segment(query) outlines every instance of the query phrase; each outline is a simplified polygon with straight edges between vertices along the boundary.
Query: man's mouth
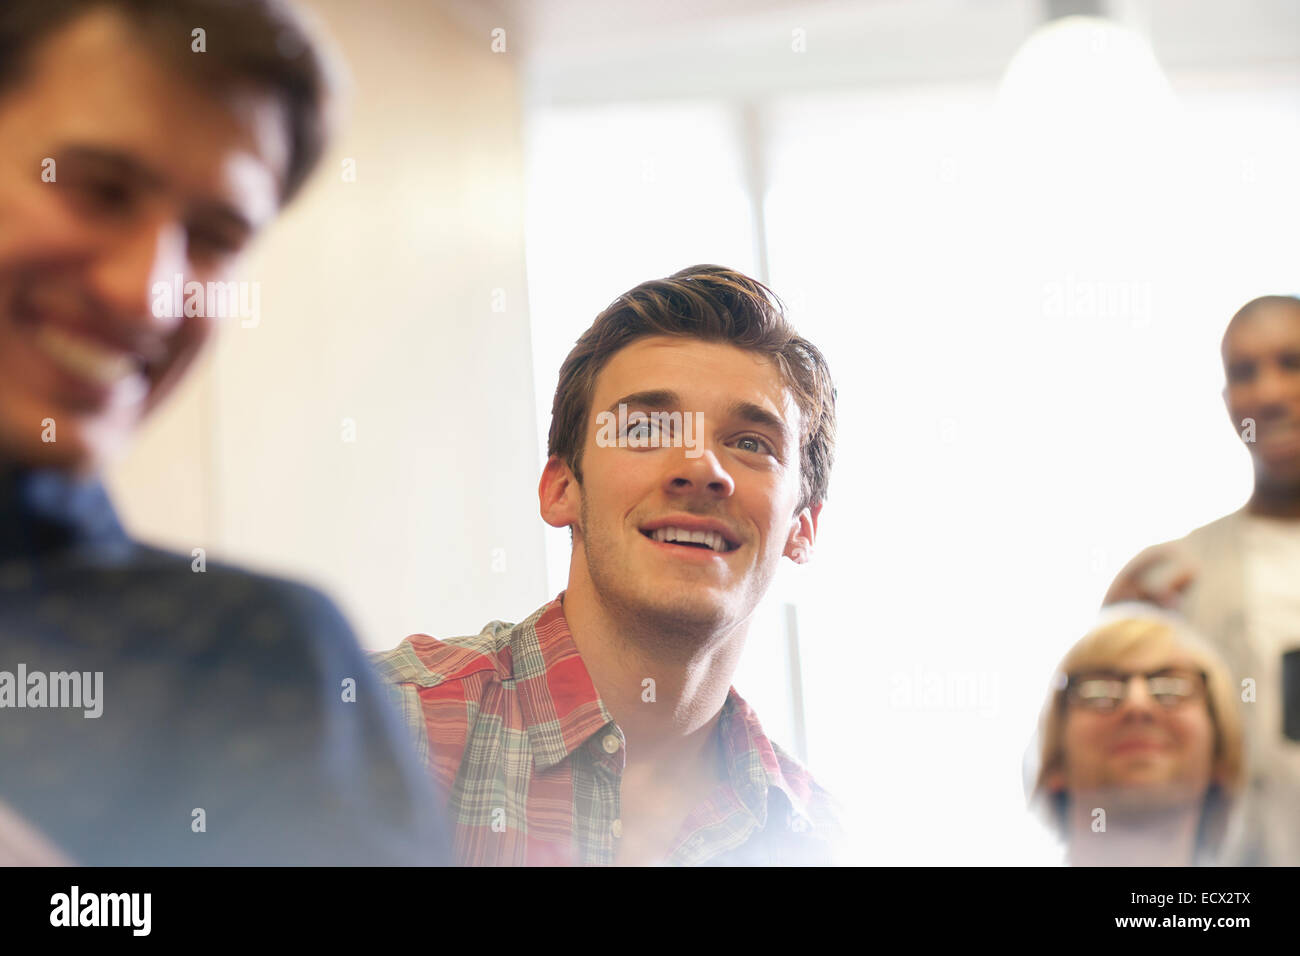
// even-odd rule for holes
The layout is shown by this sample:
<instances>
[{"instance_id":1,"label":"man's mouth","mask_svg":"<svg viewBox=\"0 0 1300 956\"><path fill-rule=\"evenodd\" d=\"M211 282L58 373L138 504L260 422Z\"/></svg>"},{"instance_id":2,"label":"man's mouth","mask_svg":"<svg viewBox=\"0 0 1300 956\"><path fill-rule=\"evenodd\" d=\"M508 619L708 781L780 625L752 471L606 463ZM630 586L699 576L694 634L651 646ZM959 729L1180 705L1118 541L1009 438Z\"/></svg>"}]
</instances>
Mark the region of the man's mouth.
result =
<instances>
[{"instance_id":1,"label":"man's mouth","mask_svg":"<svg viewBox=\"0 0 1300 956\"><path fill-rule=\"evenodd\" d=\"M1258 424L1257 432L1257 442L1262 445L1271 445L1288 444L1300 441L1300 421L1288 420Z\"/></svg>"},{"instance_id":2,"label":"man's mouth","mask_svg":"<svg viewBox=\"0 0 1300 956\"><path fill-rule=\"evenodd\" d=\"M1120 740L1112 746L1111 752L1116 754L1131 753L1158 752L1168 749L1168 743L1161 739L1146 737L1135 737Z\"/></svg>"},{"instance_id":3,"label":"man's mouth","mask_svg":"<svg viewBox=\"0 0 1300 956\"><path fill-rule=\"evenodd\" d=\"M147 375L147 364L141 356L108 348L85 337L71 333L43 322L35 331L33 340L42 353L62 370L96 385L110 388L132 374Z\"/></svg>"},{"instance_id":4,"label":"man's mouth","mask_svg":"<svg viewBox=\"0 0 1300 956\"><path fill-rule=\"evenodd\" d=\"M641 533L646 537L657 542L713 551L717 553L728 553L737 549L740 545L717 531L709 530L690 530L673 526L668 526L649 530L642 529Z\"/></svg>"}]
</instances>

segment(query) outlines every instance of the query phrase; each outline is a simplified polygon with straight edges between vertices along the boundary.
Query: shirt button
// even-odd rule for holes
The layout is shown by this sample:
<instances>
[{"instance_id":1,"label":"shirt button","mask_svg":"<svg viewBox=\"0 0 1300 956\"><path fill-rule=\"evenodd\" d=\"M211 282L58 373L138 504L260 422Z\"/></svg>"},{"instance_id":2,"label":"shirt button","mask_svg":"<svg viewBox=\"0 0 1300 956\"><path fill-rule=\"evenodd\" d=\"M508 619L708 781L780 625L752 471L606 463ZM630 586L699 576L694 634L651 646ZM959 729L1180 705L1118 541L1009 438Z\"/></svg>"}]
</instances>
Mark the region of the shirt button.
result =
<instances>
[{"instance_id":1,"label":"shirt button","mask_svg":"<svg viewBox=\"0 0 1300 956\"><path fill-rule=\"evenodd\" d=\"M611 825L611 834L616 839L620 839L622 835L622 829L623 831L621 820L615 820Z\"/></svg>"},{"instance_id":2,"label":"shirt button","mask_svg":"<svg viewBox=\"0 0 1300 956\"><path fill-rule=\"evenodd\" d=\"M612 734L607 734L602 741L602 746L606 753L613 754L619 750L620 744L616 735Z\"/></svg>"}]
</instances>

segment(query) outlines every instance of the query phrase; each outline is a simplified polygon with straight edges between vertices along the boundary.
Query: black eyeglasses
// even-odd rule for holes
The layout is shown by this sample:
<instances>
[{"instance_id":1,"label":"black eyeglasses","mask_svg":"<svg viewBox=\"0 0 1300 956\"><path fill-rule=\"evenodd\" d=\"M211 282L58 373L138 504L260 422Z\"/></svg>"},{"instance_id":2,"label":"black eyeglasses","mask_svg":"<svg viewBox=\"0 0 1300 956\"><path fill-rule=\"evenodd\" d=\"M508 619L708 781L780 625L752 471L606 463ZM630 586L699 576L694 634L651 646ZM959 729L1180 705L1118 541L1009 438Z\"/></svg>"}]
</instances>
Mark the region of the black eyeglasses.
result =
<instances>
[{"instance_id":1,"label":"black eyeglasses","mask_svg":"<svg viewBox=\"0 0 1300 956\"><path fill-rule=\"evenodd\" d=\"M1144 679L1147 693L1163 707L1172 709L1204 696L1206 688L1206 672L1187 669L1167 668L1144 674L1128 674L1112 672L1088 672L1069 676L1066 687L1069 699L1085 709L1104 712L1115 710L1127 696L1129 683L1135 676Z\"/></svg>"}]
</instances>

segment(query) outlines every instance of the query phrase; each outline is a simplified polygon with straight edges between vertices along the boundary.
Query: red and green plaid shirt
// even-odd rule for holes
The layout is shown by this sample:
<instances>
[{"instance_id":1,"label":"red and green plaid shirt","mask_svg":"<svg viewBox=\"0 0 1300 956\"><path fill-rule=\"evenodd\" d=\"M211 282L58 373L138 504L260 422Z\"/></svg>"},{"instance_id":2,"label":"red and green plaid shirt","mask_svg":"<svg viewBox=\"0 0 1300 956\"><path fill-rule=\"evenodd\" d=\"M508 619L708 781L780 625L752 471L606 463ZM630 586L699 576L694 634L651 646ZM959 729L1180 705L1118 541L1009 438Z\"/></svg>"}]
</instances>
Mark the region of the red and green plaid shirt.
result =
<instances>
[{"instance_id":1,"label":"red and green plaid shirt","mask_svg":"<svg viewBox=\"0 0 1300 956\"><path fill-rule=\"evenodd\" d=\"M374 657L421 754L449 801L456 861L469 865L613 864L617 848L625 738L600 699L568 629L560 596L516 626L494 620L476 636L440 640L419 634ZM805 865L830 863L842 839L835 802L796 760L768 741L755 714L732 688L721 711L717 726L727 777L685 820L666 862L675 865Z\"/></svg>"}]
</instances>

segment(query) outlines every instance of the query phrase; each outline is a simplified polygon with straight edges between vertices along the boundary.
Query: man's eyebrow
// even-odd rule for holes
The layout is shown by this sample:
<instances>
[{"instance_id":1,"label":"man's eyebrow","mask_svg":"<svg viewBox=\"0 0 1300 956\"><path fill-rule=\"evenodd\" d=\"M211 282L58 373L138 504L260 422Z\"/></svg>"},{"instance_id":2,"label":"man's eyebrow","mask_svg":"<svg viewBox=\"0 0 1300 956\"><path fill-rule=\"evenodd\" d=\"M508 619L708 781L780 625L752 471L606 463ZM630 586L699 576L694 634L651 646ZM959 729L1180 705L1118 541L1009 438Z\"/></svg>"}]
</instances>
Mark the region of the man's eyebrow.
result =
<instances>
[{"instance_id":1,"label":"man's eyebrow","mask_svg":"<svg viewBox=\"0 0 1300 956\"><path fill-rule=\"evenodd\" d=\"M680 397L676 392L666 389L655 389L632 393L616 400L608 410L611 414L617 414L620 405L645 407L655 409L672 409L680 407Z\"/></svg>"},{"instance_id":2,"label":"man's eyebrow","mask_svg":"<svg viewBox=\"0 0 1300 956\"><path fill-rule=\"evenodd\" d=\"M129 153L119 150L92 145L72 143L64 146L58 151L64 158L96 164L140 182L152 188L157 188L166 184L166 179L157 171Z\"/></svg>"},{"instance_id":3,"label":"man's eyebrow","mask_svg":"<svg viewBox=\"0 0 1300 956\"><path fill-rule=\"evenodd\" d=\"M763 407L748 401L740 401L731 405L727 411L728 417L738 418L755 425L770 428L783 435L787 434L790 430L783 419L769 410Z\"/></svg>"}]
</instances>

